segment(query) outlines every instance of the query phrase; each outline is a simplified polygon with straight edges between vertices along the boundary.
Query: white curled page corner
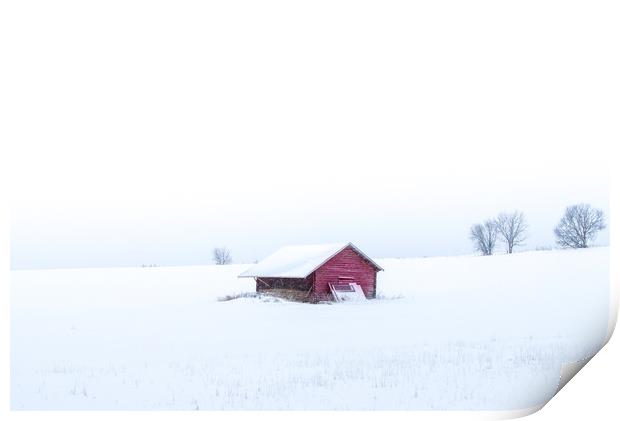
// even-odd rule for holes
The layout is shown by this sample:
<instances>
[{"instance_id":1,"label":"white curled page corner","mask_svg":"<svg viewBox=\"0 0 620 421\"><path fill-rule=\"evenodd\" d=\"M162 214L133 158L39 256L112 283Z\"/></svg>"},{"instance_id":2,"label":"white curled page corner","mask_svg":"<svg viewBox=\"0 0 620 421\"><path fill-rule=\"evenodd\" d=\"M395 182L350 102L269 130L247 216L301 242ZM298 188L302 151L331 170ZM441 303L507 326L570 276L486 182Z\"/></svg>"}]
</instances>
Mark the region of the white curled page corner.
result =
<instances>
[{"instance_id":1,"label":"white curled page corner","mask_svg":"<svg viewBox=\"0 0 620 421\"><path fill-rule=\"evenodd\" d=\"M585 365L595 356L593 356L586 359L579 361L572 362L563 364L560 371L560 379L556 393L556 394L576 375L579 371L585 367Z\"/></svg>"}]
</instances>

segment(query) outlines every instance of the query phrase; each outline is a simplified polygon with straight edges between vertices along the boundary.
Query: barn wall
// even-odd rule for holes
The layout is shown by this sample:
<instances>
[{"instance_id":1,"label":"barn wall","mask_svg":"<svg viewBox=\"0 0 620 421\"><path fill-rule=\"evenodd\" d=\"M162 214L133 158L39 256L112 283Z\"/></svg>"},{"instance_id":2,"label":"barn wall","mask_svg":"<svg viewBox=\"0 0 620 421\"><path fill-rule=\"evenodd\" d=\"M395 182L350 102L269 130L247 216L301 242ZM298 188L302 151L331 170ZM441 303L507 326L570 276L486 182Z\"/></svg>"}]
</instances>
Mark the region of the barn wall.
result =
<instances>
[{"instance_id":1,"label":"barn wall","mask_svg":"<svg viewBox=\"0 0 620 421\"><path fill-rule=\"evenodd\" d=\"M333 257L315 272L315 279L314 294L317 299L332 299L329 283L336 283L347 284L350 282L354 282L360 285L367 298L376 298L376 268L365 259L358 254L354 249L348 247ZM341 277L348 277L354 279L341 279Z\"/></svg>"},{"instance_id":2,"label":"barn wall","mask_svg":"<svg viewBox=\"0 0 620 421\"><path fill-rule=\"evenodd\" d=\"M309 291L312 286L312 279L282 278L256 278L256 291L258 292L269 289L290 289L304 291Z\"/></svg>"}]
</instances>

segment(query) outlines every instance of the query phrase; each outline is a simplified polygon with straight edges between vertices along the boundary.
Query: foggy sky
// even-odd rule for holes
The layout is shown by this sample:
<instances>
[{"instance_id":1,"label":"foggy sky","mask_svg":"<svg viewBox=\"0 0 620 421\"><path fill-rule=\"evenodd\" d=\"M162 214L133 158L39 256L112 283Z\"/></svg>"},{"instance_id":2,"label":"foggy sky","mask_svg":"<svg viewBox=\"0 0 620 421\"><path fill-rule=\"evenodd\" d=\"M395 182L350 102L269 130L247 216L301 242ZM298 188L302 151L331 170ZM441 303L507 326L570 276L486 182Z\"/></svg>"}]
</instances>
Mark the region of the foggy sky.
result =
<instances>
[{"instance_id":1,"label":"foggy sky","mask_svg":"<svg viewBox=\"0 0 620 421\"><path fill-rule=\"evenodd\" d=\"M4 121L10 143L8 176L11 206L11 268L40 268L210 264L213 246L229 246L235 263L259 260L282 245L352 241L372 257L434 256L472 253L469 227L502 211L523 210L530 225L526 248L554 245L553 230L566 206L584 201L609 213L609 152L617 119L617 70L611 52L615 46L596 11L566 5L559 20L556 7L537 3L536 14L518 5L505 5L504 14L457 3L447 9L439 4L330 3L324 7L271 5L250 1L242 7L203 2L186 9L151 3L147 9L127 3L123 15L104 8L77 21L51 3L10 29L13 41L4 51L7 64ZM607 229L596 243L608 243Z\"/></svg>"},{"instance_id":2,"label":"foggy sky","mask_svg":"<svg viewBox=\"0 0 620 421\"><path fill-rule=\"evenodd\" d=\"M555 245L552 231L566 205L584 201L602 208L608 214L608 194L604 180L590 180L590 184L576 180L556 185L557 180L532 180L523 185L502 183L475 189L466 182L448 178L433 182L433 189L417 188L414 183L409 187L348 193L341 191L329 194L311 193L284 188L259 194L223 194L205 193L200 200L130 201L121 203L92 201L15 208L12 217L12 269L157 265L190 265L211 264L211 249L221 245L231 248L235 263L259 260L283 245L352 241L373 257L397 257L451 255L474 253L468 235L470 226L501 211L521 210L525 212L529 227L526 244L521 250ZM608 244L608 229L598 236L597 244ZM500 243L496 252L504 252Z\"/></svg>"}]
</instances>

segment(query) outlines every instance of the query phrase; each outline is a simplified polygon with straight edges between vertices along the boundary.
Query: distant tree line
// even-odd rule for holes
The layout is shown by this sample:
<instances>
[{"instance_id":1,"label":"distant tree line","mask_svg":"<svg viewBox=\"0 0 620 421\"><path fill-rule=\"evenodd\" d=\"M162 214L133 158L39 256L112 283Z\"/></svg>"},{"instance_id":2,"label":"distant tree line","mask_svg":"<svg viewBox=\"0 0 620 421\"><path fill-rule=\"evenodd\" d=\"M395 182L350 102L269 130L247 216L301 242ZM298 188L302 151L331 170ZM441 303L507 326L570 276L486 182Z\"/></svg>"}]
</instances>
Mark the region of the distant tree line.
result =
<instances>
[{"instance_id":1,"label":"distant tree line","mask_svg":"<svg viewBox=\"0 0 620 421\"><path fill-rule=\"evenodd\" d=\"M528 226L523 212L515 211L511 213L501 213L496 218L488 219L481 223L474 224L470 230L470 238L476 251L483 255L492 255L498 242L502 242L505 246L507 253L511 254L516 247L524 245L527 237L526 233ZM588 204L578 204L567 207L562 218L554 230L557 245L564 248L587 248L596 237L598 233L606 227L603 210L593 208Z\"/></svg>"},{"instance_id":2,"label":"distant tree line","mask_svg":"<svg viewBox=\"0 0 620 421\"><path fill-rule=\"evenodd\" d=\"M495 251L497 244L503 243L506 253L512 254L516 248L524 245L527 238L528 225L524 213L518 210L511 213L501 213L497 216L471 226L470 231L470 238L476 251L483 255L492 255ZM566 208L562 217L553 231L558 245L563 248L588 248L599 232L606 228L604 211L592 207L588 204L577 204ZM212 252L213 261L217 265L226 265L232 263L231 251L226 247L215 247ZM551 247L537 247L536 250L547 250Z\"/></svg>"}]
</instances>

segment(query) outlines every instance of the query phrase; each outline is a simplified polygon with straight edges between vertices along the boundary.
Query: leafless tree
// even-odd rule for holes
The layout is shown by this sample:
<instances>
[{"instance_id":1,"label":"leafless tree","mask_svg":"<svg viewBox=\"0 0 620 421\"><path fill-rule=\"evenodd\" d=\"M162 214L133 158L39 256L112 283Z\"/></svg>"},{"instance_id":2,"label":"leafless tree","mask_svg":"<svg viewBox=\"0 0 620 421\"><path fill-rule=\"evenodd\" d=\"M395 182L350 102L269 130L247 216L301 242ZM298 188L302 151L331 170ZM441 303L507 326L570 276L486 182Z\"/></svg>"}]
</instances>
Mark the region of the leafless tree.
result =
<instances>
[{"instance_id":1,"label":"leafless tree","mask_svg":"<svg viewBox=\"0 0 620 421\"><path fill-rule=\"evenodd\" d=\"M216 265L226 265L232 263L232 259L230 250L228 248L224 247L217 247L213 249L213 261L214 261Z\"/></svg>"},{"instance_id":2,"label":"leafless tree","mask_svg":"<svg viewBox=\"0 0 620 421\"><path fill-rule=\"evenodd\" d=\"M557 244L566 248L587 248L590 242L595 239L598 232L606 227L605 222L604 214L602 210L593 208L588 204L577 204L566 208L564 215L554 230Z\"/></svg>"},{"instance_id":3,"label":"leafless tree","mask_svg":"<svg viewBox=\"0 0 620 421\"><path fill-rule=\"evenodd\" d=\"M487 220L481 224L476 224L471 227L470 236L471 240L473 241L475 250L479 252L483 255L492 255L495 247L498 233L497 224L495 220Z\"/></svg>"},{"instance_id":4,"label":"leafless tree","mask_svg":"<svg viewBox=\"0 0 620 421\"><path fill-rule=\"evenodd\" d=\"M513 253L514 248L524 244L526 237L527 224L523 213L516 210L513 214L502 213L497 218L497 228L501 239L506 245L506 249L507 253Z\"/></svg>"}]
</instances>

